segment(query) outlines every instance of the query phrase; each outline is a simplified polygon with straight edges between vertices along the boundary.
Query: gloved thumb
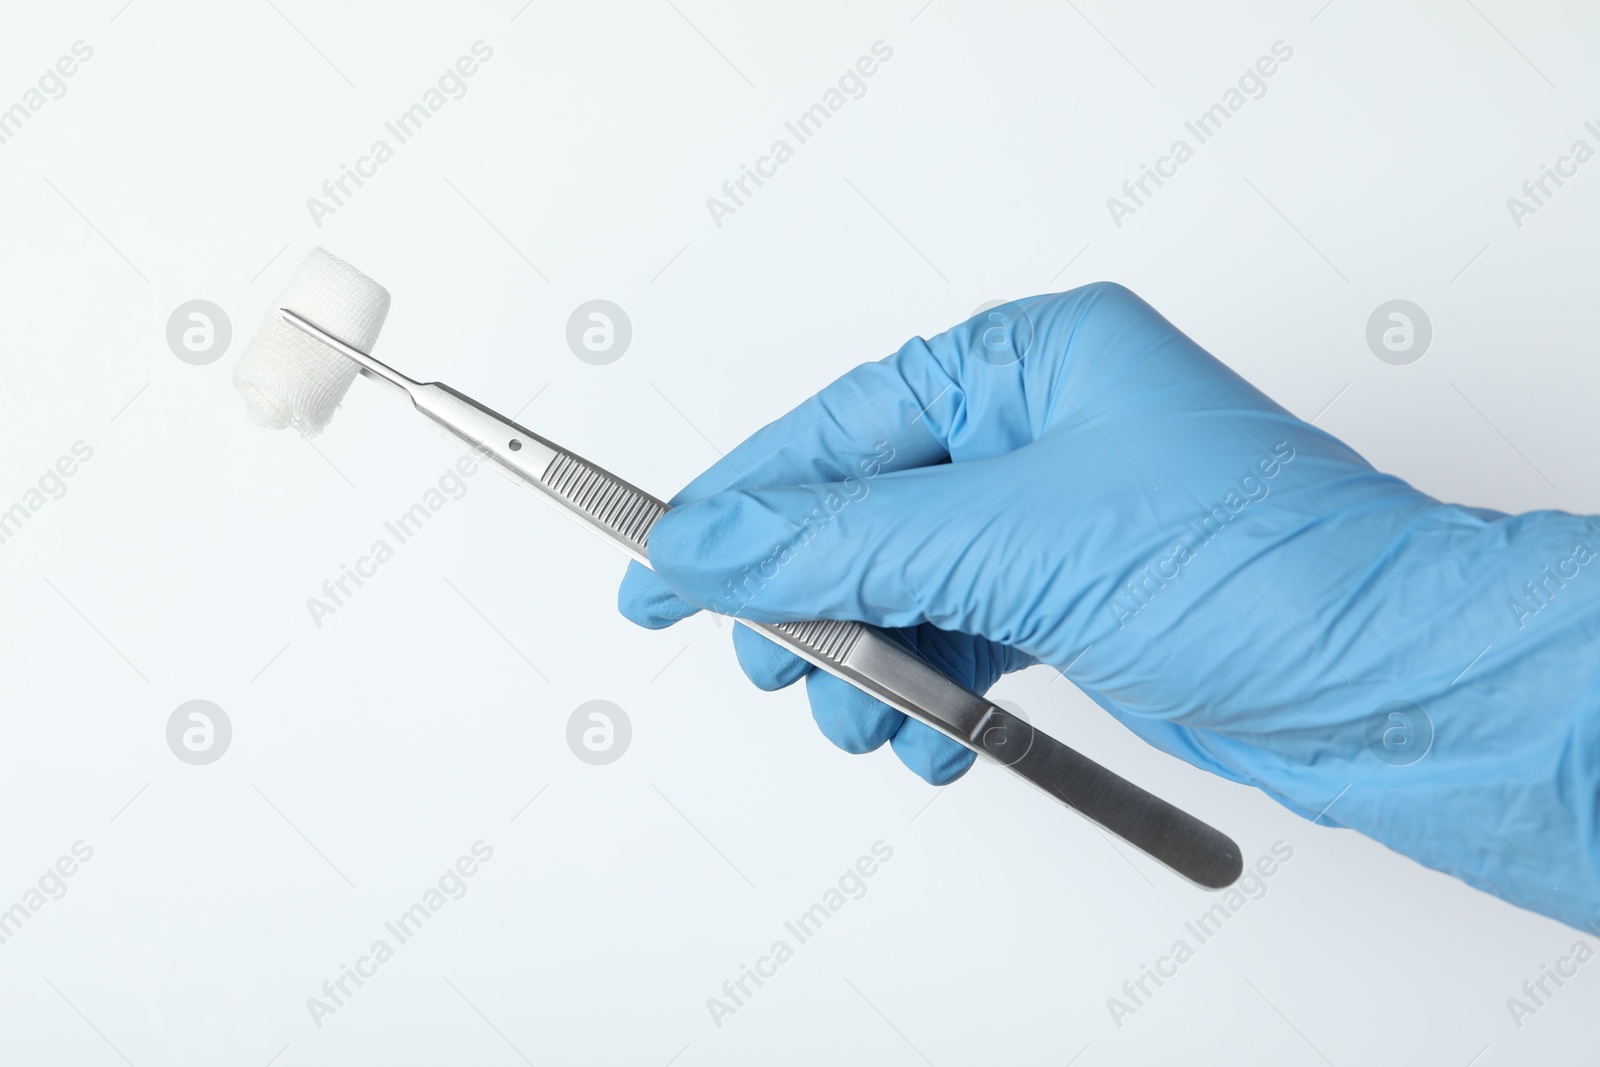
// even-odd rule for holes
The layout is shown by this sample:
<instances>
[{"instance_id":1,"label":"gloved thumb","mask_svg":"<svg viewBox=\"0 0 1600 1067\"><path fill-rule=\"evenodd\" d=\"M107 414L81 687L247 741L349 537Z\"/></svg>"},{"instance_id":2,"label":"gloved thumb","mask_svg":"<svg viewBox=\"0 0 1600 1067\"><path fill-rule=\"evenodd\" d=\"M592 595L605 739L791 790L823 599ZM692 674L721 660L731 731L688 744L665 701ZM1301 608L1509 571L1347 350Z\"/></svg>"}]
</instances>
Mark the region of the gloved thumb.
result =
<instances>
[{"instance_id":1,"label":"gloved thumb","mask_svg":"<svg viewBox=\"0 0 1600 1067\"><path fill-rule=\"evenodd\" d=\"M816 485L724 491L669 511L650 532L649 554L653 570L683 599L710 610L762 623L819 618L851 619L889 628L925 624L1010 642L1018 617L1001 585L1025 586L1015 567L1026 562L1028 534L1011 521L999 521L1008 507L1016 515L1017 481L1000 468L1010 457L1001 458L915 469ZM1004 584L998 576L1007 569L1012 572Z\"/></svg>"}]
</instances>

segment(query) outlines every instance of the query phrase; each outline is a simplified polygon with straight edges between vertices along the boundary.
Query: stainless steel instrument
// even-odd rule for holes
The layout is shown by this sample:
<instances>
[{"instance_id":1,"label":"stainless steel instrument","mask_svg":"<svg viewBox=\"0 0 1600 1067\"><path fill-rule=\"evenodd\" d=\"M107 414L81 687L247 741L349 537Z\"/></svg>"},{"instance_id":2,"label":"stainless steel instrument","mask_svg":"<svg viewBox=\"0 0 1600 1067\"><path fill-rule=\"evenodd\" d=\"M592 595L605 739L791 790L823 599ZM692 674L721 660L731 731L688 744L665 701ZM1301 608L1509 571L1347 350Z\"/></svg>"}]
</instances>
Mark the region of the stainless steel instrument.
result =
<instances>
[{"instance_id":1,"label":"stainless steel instrument","mask_svg":"<svg viewBox=\"0 0 1600 1067\"><path fill-rule=\"evenodd\" d=\"M1104 768L1022 720L955 683L886 632L856 622L816 621L767 624L737 619L783 647L999 764L1204 889L1224 889L1242 873L1242 855L1236 843L1216 829ZM651 529L669 506L573 453L559 447L441 383L418 383L286 309L279 310L286 322L357 363L362 374L401 395L453 439L642 564L648 565L647 544Z\"/></svg>"}]
</instances>

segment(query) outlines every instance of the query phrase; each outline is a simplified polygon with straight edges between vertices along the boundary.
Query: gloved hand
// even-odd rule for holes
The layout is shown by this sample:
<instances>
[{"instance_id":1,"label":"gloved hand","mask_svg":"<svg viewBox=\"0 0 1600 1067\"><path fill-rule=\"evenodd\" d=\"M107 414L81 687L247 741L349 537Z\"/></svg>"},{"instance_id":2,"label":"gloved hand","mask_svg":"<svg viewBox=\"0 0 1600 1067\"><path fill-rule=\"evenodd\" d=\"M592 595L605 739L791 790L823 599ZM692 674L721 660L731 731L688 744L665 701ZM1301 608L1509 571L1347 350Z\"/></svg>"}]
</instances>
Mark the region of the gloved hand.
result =
<instances>
[{"instance_id":1,"label":"gloved hand","mask_svg":"<svg viewBox=\"0 0 1600 1067\"><path fill-rule=\"evenodd\" d=\"M1343 443L1278 407L1121 286L1102 284L1012 303L854 370L756 434L686 488L650 536L653 572L632 566L618 596L623 614L646 627L666 626L704 606L762 622L835 617L895 628L956 679L981 693L1004 673L1038 661L1062 670L1097 703L1150 744L1234 780L1254 784L1302 816L1340 823L1512 902L1582 927L1600 918L1597 668L1600 655L1600 531L1588 518L1549 511L1516 516L1440 502L1373 468ZM815 718L829 739L855 753L891 742L902 761L934 784L956 779L973 760L967 750L738 626L733 637L741 664L757 686L773 690L805 676Z\"/></svg>"}]
</instances>

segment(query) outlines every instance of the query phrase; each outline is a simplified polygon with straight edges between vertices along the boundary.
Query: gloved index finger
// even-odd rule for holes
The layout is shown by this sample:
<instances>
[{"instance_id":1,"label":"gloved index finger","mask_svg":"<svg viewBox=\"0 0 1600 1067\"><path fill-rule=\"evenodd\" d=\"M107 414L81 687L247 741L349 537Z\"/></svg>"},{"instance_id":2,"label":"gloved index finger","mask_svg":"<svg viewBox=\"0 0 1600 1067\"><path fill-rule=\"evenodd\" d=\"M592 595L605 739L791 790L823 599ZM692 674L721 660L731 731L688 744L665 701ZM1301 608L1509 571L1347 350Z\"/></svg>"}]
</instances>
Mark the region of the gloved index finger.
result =
<instances>
[{"instance_id":1,"label":"gloved index finger","mask_svg":"<svg viewBox=\"0 0 1600 1067\"><path fill-rule=\"evenodd\" d=\"M897 364L917 340L888 360L856 367L792 410L760 430L698 476L668 502L673 507L694 503L728 489L756 489L820 483L857 483L891 470L940 462L948 456L934 420L922 409L920 398L932 385L935 402L953 390L949 383L941 386L925 371L919 372L920 388L909 385ZM636 624L654 629L669 626L699 609L674 595L654 572L632 562L618 592L619 611Z\"/></svg>"},{"instance_id":2,"label":"gloved index finger","mask_svg":"<svg viewBox=\"0 0 1600 1067\"><path fill-rule=\"evenodd\" d=\"M858 366L747 438L692 481L669 502L674 505L696 501L727 489L758 489L791 485L828 483L877 474L885 463L893 469L939 463L949 456L933 422L923 411L928 384L934 386L930 399L943 392L945 401L952 402L950 383L920 382L921 389L904 379L898 353L887 360Z\"/></svg>"},{"instance_id":3,"label":"gloved index finger","mask_svg":"<svg viewBox=\"0 0 1600 1067\"><path fill-rule=\"evenodd\" d=\"M839 482L884 470L897 470L1007 452L1031 440L1022 357L1036 341L1029 311L1030 299L987 310L927 341L916 337L884 360L858 366L756 433L690 483L671 501L674 505L701 499L728 488L754 489Z\"/></svg>"},{"instance_id":4,"label":"gloved index finger","mask_svg":"<svg viewBox=\"0 0 1600 1067\"><path fill-rule=\"evenodd\" d=\"M916 337L884 360L858 366L756 433L693 480L668 502L673 506L699 501L724 490L857 482L888 472L1007 452L1032 440L1022 358L1038 342L1028 308L1040 306L1037 298L989 309L928 341ZM634 622L653 628L670 625L698 610L672 594L654 573L636 564L630 566L619 591L619 610Z\"/></svg>"}]
</instances>

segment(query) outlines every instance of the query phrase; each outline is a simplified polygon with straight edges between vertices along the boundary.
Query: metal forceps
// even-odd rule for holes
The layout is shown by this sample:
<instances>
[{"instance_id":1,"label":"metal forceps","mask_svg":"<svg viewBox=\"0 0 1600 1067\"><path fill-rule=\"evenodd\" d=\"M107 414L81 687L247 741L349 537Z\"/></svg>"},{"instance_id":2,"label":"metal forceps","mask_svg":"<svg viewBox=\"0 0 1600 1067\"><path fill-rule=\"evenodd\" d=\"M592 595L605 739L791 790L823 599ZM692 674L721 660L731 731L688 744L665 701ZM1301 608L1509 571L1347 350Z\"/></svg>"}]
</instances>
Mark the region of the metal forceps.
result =
<instances>
[{"instance_id":1,"label":"metal forceps","mask_svg":"<svg viewBox=\"0 0 1600 1067\"><path fill-rule=\"evenodd\" d=\"M1230 886L1242 872L1242 855L1236 843L1218 830L1117 775L1024 721L954 682L884 631L857 622L828 620L769 624L737 619L784 648L1005 767L1008 771L1159 861L1198 886L1214 890ZM292 326L358 364L361 373L405 398L454 440L637 561L648 566L647 544L650 531L668 505L441 383L418 383L285 308L279 311Z\"/></svg>"}]
</instances>

